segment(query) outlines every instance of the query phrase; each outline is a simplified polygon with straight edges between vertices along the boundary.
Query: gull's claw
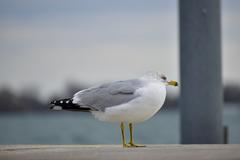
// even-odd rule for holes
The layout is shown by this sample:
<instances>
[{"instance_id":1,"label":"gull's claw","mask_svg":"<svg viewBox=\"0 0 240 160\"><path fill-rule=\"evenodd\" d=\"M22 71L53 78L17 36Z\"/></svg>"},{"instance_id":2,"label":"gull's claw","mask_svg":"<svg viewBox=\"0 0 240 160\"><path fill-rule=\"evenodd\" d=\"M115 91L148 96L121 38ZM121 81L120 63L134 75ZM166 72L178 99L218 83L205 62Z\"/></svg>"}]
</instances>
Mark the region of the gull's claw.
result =
<instances>
[{"instance_id":1,"label":"gull's claw","mask_svg":"<svg viewBox=\"0 0 240 160\"><path fill-rule=\"evenodd\" d=\"M123 144L123 147L126 148L130 148L132 146L128 144Z\"/></svg>"},{"instance_id":2,"label":"gull's claw","mask_svg":"<svg viewBox=\"0 0 240 160\"><path fill-rule=\"evenodd\" d=\"M144 145L136 144L132 143L127 144L131 146L129 147L146 147L146 145Z\"/></svg>"}]
</instances>

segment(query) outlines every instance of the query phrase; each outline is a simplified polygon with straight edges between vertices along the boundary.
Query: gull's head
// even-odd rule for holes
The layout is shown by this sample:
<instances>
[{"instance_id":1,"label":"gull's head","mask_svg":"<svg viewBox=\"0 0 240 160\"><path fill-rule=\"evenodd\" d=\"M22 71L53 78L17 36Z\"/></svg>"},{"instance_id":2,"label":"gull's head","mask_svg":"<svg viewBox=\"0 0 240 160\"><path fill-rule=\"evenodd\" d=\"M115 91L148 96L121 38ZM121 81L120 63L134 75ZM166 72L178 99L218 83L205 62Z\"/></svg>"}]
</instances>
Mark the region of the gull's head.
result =
<instances>
[{"instance_id":1,"label":"gull's head","mask_svg":"<svg viewBox=\"0 0 240 160\"><path fill-rule=\"evenodd\" d=\"M178 82L174 80L169 80L169 82L167 78L164 74L160 74L157 72L149 72L145 74L142 78L149 80L158 81L159 81L167 86L167 85L174 86L178 86Z\"/></svg>"},{"instance_id":2,"label":"gull's head","mask_svg":"<svg viewBox=\"0 0 240 160\"><path fill-rule=\"evenodd\" d=\"M164 74L160 74L161 82L162 82L166 85L176 86L174 87L178 86L178 82L174 80L172 80L168 81L166 76Z\"/></svg>"}]
</instances>

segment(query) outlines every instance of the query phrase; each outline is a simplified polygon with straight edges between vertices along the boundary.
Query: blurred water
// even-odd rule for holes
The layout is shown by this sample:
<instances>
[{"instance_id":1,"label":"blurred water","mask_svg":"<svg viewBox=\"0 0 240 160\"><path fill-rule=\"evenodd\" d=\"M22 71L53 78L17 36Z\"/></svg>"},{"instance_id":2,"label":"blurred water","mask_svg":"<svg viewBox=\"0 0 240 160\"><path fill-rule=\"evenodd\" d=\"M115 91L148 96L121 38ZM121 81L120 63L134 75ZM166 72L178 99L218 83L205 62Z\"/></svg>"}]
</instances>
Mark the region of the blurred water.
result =
<instances>
[{"instance_id":1,"label":"blurred water","mask_svg":"<svg viewBox=\"0 0 240 160\"><path fill-rule=\"evenodd\" d=\"M0 144L116 144L121 143L121 138L119 124L100 122L96 120L88 113L70 112L67 111L63 112L53 112L50 114L36 114L31 113L25 114L0 114ZM179 143L179 112L175 110L171 110L169 111L161 112L149 120L135 126L135 134L134 138L137 143L152 144L164 144ZM224 110L224 124L229 126L229 143L240 143L240 109L235 107L230 107Z\"/></svg>"}]
</instances>

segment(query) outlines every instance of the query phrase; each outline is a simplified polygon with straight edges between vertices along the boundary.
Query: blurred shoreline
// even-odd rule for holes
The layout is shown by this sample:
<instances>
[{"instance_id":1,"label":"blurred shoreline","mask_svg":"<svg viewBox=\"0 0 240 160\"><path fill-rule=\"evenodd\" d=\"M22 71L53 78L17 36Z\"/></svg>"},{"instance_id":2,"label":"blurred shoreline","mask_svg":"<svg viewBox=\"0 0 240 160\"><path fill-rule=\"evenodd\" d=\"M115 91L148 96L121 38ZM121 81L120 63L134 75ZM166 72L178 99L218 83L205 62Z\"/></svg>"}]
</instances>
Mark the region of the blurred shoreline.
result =
<instances>
[{"instance_id":1,"label":"blurred shoreline","mask_svg":"<svg viewBox=\"0 0 240 160\"><path fill-rule=\"evenodd\" d=\"M15 113L32 112L36 113L37 112L41 113L42 112L47 113L51 110L49 110L50 104L48 103L52 100L54 100L68 97L72 97L76 92L84 89L88 87L87 86L75 84L71 83L71 84L66 85L65 90L61 93L64 93L60 95L54 94L52 94L48 100L41 100L39 95L38 93L38 89L34 88L28 88L20 93L16 93L12 90L8 88L4 88L0 89L0 114L3 113ZM224 88L224 107L232 107L230 106L239 107L240 109L240 86L236 85L225 85ZM179 108L178 105L178 97L174 96L170 94L170 95L167 96L164 106L161 110L161 111L168 110L176 110Z\"/></svg>"}]
</instances>

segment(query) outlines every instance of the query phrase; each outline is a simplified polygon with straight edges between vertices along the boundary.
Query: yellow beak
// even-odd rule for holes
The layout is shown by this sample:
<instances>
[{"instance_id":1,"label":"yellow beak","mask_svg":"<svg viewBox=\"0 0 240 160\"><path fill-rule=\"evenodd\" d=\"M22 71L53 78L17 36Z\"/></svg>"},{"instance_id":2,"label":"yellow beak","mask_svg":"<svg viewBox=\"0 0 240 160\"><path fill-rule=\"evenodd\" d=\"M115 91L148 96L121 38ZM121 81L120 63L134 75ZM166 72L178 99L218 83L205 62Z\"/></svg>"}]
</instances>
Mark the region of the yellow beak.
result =
<instances>
[{"instance_id":1,"label":"yellow beak","mask_svg":"<svg viewBox=\"0 0 240 160\"><path fill-rule=\"evenodd\" d=\"M175 86L178 86L178 82L173 80L169 81L166 83L169 85Z\"/></svg>"}]
</instances>

